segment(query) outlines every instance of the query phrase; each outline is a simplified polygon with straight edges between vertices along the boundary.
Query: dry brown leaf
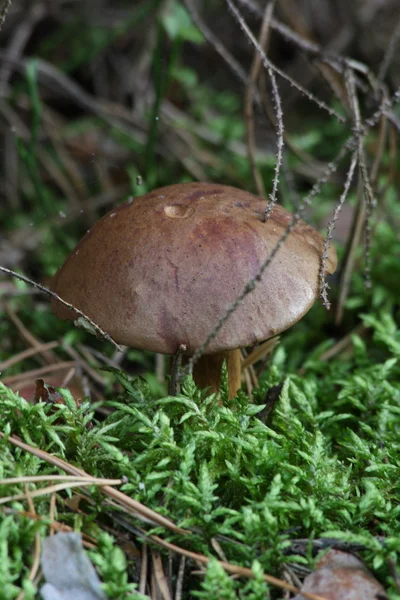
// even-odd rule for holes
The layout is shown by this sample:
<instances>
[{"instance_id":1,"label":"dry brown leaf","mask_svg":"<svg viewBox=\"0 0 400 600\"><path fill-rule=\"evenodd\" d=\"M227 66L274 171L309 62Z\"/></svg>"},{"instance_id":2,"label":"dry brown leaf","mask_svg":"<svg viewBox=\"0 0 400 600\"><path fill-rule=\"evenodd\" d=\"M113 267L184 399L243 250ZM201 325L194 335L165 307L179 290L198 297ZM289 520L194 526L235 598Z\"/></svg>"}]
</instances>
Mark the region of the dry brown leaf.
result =
<instances>
[{"instance_id":1,"label":"dry brown leaf","mask_svg":"<svg viewBox=\"0 0 400 600\"><path fill-rule=\"evenodd\" d=\"M337 550L330 550L317 562L316 571L307 576L302 587L301 591L322 596L327 600L387 600L386 592L382 586L367 569L363 563L354 555ZM304 600L303 594L297 594L292 600Z\"/></svg>"}]
</instances>

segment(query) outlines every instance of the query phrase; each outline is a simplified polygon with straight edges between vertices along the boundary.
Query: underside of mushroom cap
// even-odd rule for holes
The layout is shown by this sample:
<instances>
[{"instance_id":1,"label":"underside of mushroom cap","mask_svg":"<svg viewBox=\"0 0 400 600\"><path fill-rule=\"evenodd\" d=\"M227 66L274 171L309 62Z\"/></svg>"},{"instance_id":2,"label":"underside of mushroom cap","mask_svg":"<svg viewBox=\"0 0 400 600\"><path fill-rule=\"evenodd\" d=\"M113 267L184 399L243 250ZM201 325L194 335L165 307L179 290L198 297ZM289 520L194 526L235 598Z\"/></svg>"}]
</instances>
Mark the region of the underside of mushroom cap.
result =
<instances>
[{"instance_id":1,"label":"underside of mushroom cap","mask_svg":"<svg viewBox=\"0 0 400 600\"><path fill-rule=\"evenodd\" d=\"M81 240L54 278L53 289L60 297L78 308L121 344L163 353L173 353L183 343L191 354L199 347L249 281L254 278L294 217L280 206L275 206L267 222L263 218L266 200L232 187L209 183L188 183L164 187L137 198L110 211ZM211 342L206 352L216 352L247 346L264 340L288 328L302 317L314 303L319 291L319 272L323 250L323 237L303 221L299 221L275 256L252 292L248 294ZM76 315L54 299L53 308L58 317L76 320ZM326 266L327 274L333 273L336 267L336 251L330 247Z\"/></svg>"}]
</instances>

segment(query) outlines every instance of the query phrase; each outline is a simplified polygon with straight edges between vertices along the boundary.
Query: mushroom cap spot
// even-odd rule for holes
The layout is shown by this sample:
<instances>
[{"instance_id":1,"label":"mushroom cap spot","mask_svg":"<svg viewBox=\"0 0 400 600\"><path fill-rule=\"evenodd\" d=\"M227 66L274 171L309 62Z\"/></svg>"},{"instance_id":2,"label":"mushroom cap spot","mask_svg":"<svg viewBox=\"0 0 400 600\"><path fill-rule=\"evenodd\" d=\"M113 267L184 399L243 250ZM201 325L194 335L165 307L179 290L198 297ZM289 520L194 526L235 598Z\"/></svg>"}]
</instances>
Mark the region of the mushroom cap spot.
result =
<instances>
[{"instance_id":1,"label":"mushroom cap spot","mask_svg":"<svg viewBox=\"0 0 400 600\"><path fill-rule=\"evenodd\" d=\"M176 205L169 205L164 207L164 211L166 216L172 218L185 218L191 216L195 212L195 208L191 206L186 206L180 205L174 204Z\"/></svg>"},{"instance_id":2,"label":"mushroom cap spot","mask_svg":"<svg viewBox=\"0 0 400 600\"><path fill-rule=\"evenodd\" d=\"M186 183L168 186L144 195L109 212L85 235L54 277L53 289L59 296L79 309L121 344L162 353L174 353L181 343L192 353L200 346L247 284L255 276L294 217L280 206L275 206L267 223L263 221L265 199L232 187L210 183ZM299 221L275 256L258 283L229 318L206 350L210 353L242 347L262 341L285 330L300 319L311 307L319 293L319 273L324 242L323 237L303 221ZM61 318L77 319L73 312L53 299L53 310ZM336 251L331 245L326 265L328 275L336 269Z\"/></svg>"}]
</instances>

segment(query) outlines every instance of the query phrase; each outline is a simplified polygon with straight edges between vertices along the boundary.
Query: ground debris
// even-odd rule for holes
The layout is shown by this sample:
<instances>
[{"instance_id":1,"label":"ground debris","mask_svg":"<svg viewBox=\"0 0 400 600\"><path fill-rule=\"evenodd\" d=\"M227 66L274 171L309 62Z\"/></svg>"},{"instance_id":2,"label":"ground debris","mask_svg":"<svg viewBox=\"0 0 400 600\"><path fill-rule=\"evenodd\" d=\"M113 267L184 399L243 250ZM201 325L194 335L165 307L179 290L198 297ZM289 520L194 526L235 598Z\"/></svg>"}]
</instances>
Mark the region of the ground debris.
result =
<instances>
[{"instance_id":1,"label":"ground debris","mask_svg":"<svg viewBox=\"0 0 400 600\"><path fill-rule=\"evenodd\" d=\"M318 561L314 572L307 576L302 587L302 592L307 592L322 596L328 600L386 600L387 596L383 587L366 568L362 561L352 554L336 550L331 550ZM293 600L304 600L304 596L298 593Z\"/></svg>"},{"instance_id":2,"label":"ground debris","mask_svg":"<svg viewBox=\"0 0 400 600\"><path fill-rule=\"evenodd\" d=\"M46 582L42 587L40 591L43 600L89 600L105 600L106 596L102 590L100 581L92 564L84 551L80 534L74 533L59 533L45 539L43 543L42 562L42 568Z\"/></svg>"}]
</instances>

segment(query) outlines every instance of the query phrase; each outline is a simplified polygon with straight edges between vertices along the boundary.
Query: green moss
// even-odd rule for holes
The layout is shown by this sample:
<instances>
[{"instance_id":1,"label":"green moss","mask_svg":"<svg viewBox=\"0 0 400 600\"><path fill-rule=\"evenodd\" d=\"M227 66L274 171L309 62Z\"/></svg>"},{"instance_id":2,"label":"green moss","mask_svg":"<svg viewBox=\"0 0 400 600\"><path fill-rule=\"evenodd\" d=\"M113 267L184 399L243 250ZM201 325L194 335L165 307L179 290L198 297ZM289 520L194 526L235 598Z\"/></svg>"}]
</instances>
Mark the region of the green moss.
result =
<instances>
[{"instance_id":1,"label":"green moss","mask_svg":"<svg viewBox=\"0 0 400 600\"><path fill-rule=\"evenodd\" d=\"M363 317L368 329L368 344L355 336L353 354L344 361L339 358L323 364L316 358L309 360L302 375L287 371L278 350L269 366L257 395L259 400L276 381L285 382L269 423L264 423L257 417L264 405L252 404L242 391L233 404L223 397L223 406L218 405L215 398L199 391L190 378L185 380L180 396L153 399L144 380L128 378L122 371L113 373L125 390L118 398L108 403L115 410L105 421L88 430L86 423L94 418L87 403L78 409L66 394L67 404L55 411L49 406L29 404L4 387L0 386L0 428L83 467L93 475L129 478L123 489L128 494L170 518L180 526L194 531L190 538L159 531L167 539L201 553L213 554L211 539L217 537L229 561L248 566L256 559L265 572L275 572L283 562L296 564L300 557L291 554L292 541L301 538L333 537L362 545L364 559L386 579L388 559L395 560L400 546L400 506L398 502L400 453L398 434L400 418L400 331L389 313L373 313ZM20 516L1 515L1 525L9 558L3 565L3 581L15 586L16 574L24 580L30 547L37 525ZM3 440L1 444L2 476L50 472L50 467L44 462L10 446ZM108 509L99 505L89 510L90 520L97 519ZM204 590L214 586L213 564L204 583ZM46 514L48 499L39 499L38 508ZM17 486L6 486L1 494L15 493ZM46 529L42 524L39 529L43 535Z\"/></svg>"}]
</instances>

